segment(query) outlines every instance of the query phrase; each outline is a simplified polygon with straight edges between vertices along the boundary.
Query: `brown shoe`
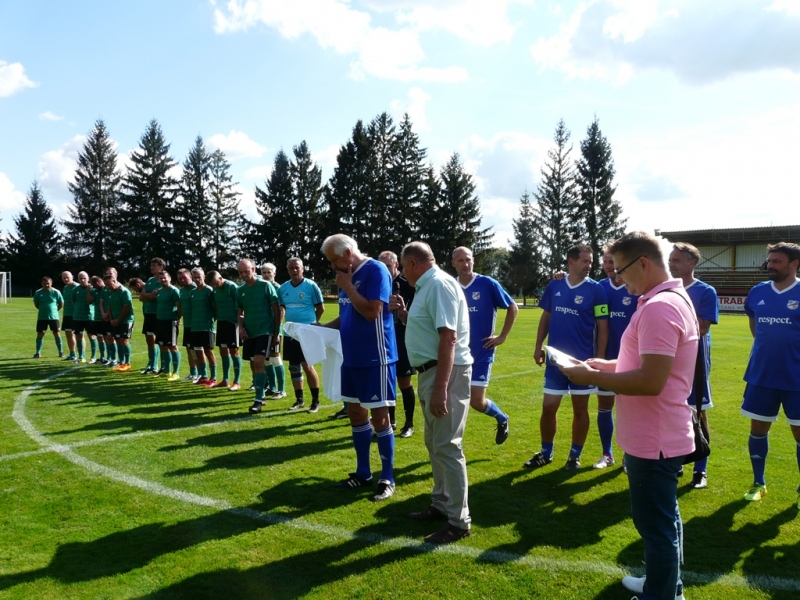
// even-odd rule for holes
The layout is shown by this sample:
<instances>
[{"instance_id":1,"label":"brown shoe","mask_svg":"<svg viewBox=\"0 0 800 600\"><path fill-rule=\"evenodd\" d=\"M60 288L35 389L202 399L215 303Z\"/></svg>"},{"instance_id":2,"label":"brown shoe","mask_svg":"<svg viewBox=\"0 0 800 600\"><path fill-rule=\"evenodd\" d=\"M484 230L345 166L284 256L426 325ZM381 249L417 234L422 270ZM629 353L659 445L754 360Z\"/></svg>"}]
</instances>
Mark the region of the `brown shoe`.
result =
<instances>
[{"instance_id":1,"label":"brown shoe","mask_svg":"<svg viewBox=\"0 0 800 600\"><path fill-rule=\"evenodd\" d=\"M463 529L448 523L439 531L429 535L424 538L425 542L433 544L447 544L452 543L471 534L471 529Z\"/></svg>"},{"instance_id":2,"label":"brown shoe","mask_svg":"<svg viewBox=\"0 0 800 600\"><path fill-rule=\"evenodd\" d=\"M414 520L428 521L447 520L447 516L431 505L423 511L410 513L407 518Z\"/></svg>"}]
</instances>

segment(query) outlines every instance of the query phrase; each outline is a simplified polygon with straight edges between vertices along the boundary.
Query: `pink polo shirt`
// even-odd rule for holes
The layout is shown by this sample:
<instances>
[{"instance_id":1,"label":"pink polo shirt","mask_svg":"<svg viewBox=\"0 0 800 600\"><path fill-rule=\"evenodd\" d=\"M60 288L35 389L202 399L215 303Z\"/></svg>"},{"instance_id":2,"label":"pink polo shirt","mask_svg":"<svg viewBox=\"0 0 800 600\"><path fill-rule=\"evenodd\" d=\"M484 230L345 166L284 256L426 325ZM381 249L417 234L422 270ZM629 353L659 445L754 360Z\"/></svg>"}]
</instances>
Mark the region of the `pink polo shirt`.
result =
<instances>
[{"instance_id":1,"label":"pink polo shirt","mask_svg":"<svg viewBox=\"0 0 800 600\"><path fill-rule=\"evenodd\" d=\"M691 409L687 403L694 376L698 337L695 313L680 281L670 280L658 285L639 298L636 312L621 339L621 347L616 367L617 373L638 369L641 363L641 355L648 354L671 356L675 359L664 389L658 396L630 396L621 394L617 396L617 443L627 454L646 459L669 458L690 453L694 448L694 439L691 421ZM678 292L659 292L671 288Z\"/></svg>"}]
</instances>

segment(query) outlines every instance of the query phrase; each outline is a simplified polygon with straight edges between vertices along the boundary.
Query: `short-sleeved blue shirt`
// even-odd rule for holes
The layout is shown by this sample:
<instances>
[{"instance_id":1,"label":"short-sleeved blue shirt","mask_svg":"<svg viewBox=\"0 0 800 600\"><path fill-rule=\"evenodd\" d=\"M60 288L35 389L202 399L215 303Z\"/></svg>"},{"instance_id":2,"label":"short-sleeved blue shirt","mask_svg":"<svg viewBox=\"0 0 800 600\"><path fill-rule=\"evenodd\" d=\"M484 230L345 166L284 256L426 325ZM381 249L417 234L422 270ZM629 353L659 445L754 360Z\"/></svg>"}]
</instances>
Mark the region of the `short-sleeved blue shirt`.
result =
<instances>
[{"instance_id":1,"label":"short-sleeved blue shirt","mask_svg":"<svg viewBox=\"0 0 800 600\"><path fill-rule=\"evenodd\" d=\"M688 287L684 287L691 300L698 318L706 320L713 324L717 324L719 319L718 297L715 289L711 286L699 280L694 280ZM706 377L710 374L711 358L711 335L710 330L707 334L701 338L699 347L703 357L703 362L706 369Z\"/></svg>"},{"instance_id":2,"label":"short-sleeved blue shirt","mask_svg":"<svg viewBox=\"0 0 800 600\"><path fill-rule=\"evenodd\" d=\"M502 308L507 309L514 301L498 282L492 278L477 273L470 283L465 286L459 283L466 298L469 309L470 331L470 339L469 343L470 351L475 363L488 362L494 362L495 348L483 348L483 340L494 333L497 309Z\"/></svg>"},{"instance_id":3,"label":"short-sleeved blue shirt","mask_svg":"<svg viewBox=\"0 0 800 600\"><path fill-rule=\"evenodd\" d=\"M279 294L280 304L285 307L285 321L306 324L317 322L315 306L323 303L321 291L315 282L305 278L295 287L290 280L280 286Z\"/></svg>"},{"instance_id":4,"label":"short-sleeved blue shirt","mask_svg":"<svg viewBox=\"0 0 800 600\"><path fill-rule=\"evenodd\" d=\"M609 305L609 333L605 359L618 359L621 338L631 319L637 307L638 297L629 293L625 285L616 286L608 277L599 282L606 292Z\"/></svg>"},{"instance_id":5,"label":"short-sleeved blue shirt","mask_svg":"<svg viewBox=\"0 0 800 600\"><path fill-rule=\"evenodd\" d=\"M596 355L594 346L596 319L608 319L608 301L604 288L591 278L586 278L573 287L569 284L568 276L559 281L554 280L549 283L538 306L551 314L548 335L548 344L580 360L585 360Z\"/></svg>"}]
</instances>

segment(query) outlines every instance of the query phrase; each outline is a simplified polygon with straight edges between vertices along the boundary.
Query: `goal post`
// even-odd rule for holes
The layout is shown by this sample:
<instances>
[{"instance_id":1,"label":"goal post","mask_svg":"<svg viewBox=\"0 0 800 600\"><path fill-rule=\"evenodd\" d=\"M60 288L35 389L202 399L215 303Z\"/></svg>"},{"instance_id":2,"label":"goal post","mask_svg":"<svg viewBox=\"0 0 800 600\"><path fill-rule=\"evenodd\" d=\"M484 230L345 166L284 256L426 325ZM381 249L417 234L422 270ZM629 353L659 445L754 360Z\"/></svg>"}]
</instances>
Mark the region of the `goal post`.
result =
<instances>
[{"instance_id":1,"label":"goal post","mask_svg":"<svg viewBox=\"0 0 800 600\"><path fill-rule=\"evenodd\" d=\"M0 271L0 303L3 304L10 302L11 298L11 272L4 272Z\"/></svg>"}]
</instances>

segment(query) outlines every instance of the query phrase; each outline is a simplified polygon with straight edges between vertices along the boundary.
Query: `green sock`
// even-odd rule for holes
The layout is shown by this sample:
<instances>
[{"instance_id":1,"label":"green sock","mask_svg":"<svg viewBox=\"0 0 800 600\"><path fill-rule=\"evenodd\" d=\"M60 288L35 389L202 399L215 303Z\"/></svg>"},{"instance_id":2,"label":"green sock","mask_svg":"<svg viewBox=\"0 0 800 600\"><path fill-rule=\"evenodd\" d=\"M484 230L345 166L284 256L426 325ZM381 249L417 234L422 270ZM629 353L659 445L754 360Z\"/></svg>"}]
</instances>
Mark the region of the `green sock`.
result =
<instances>
[{"instance_id":1,"label":"green sock","mask_svg":"<svg viewBox=\"0 0 800 600\"><path fill-rule=\"evenodd\" d=\"M41 355L41 351L43 346L43 342L44 338L38 338L37 336L36 343L36 353Z\"/></svg>"},{"instance_id":2,"label":"green sock","mask_svg":"<svg viewBox=\"0 0 800 600\"><path fill-rule=\"evenodd\" d=\"M277 387L277 391L281 392L285 392L285 373L283 365L278 366L274 366L274 370L276 375Z\"/></svg>"},{"instance_id":3,"label":"green sock","mask_svg":"<svg viewBox=\"0 0 800 600\"><path fill-rule=\"evenodd\" d=\"M217 372L217 365L215 364L210 366L210 379L215 380L216 380Z\"/></svg>"},{"instance_id":4,"label":"green sock","mask_svg":"<svg viewBox=\"0 0 800 600\"><path fill-rule=\"evenodd\" d=\"M63 354L63 345L61 337L56 337L55 340L56 346L59 354Z\"/></svg>"},{"instance_id":5,"label":"green sock","mask_svg":"<svg viewBox=\"0 0 800 600\"><path fill-rule=\"evenodd\" d=\"M229 354L226 356L222 356L222 380L227 382L229 374L231 358Z\"/></svg>"},{"instance_id":6,"label":"green sock","mask_svg":"<svg viewBox=\"0 0 800 600\"><path fill-rule=\"evenodd\" d=\"M266 386L268 389L275 390L276 388L276 381L275 370L274 366L270 364L266 364L265 367L266 382Z\"/></svg>"},{"instance_id":7,"label":"green sock","mask_svg":"<svg viewBox=\"0 0 800 600\"><path fill-rule=\"evenodd\" d=\"M96 359L98 347L98 342L96 338L94 339L90 339L91 355L91 359Z\"/></svg>"},{"instance_id":8,"label":"green sock","mask_svg":"<svg viewBox=\"0 0 800 600\"><path fill-rule=\"evenodd\" d=\"M233 360L234 379L234 383L240 383L241 372L242 366L242 360L241 356L236 356Z\"/></svg>"},{"instance_id":9,"label":"green sock","mask_svg":"<svg viewBox=\"0 0 800 600\"><path fill-rule=\"evenodd\" d=\"M174 351L170 351L172 362L173 374L178 374L180 368L181 360L181 354L179 350Z\"/></svg>"}]
</instances>

